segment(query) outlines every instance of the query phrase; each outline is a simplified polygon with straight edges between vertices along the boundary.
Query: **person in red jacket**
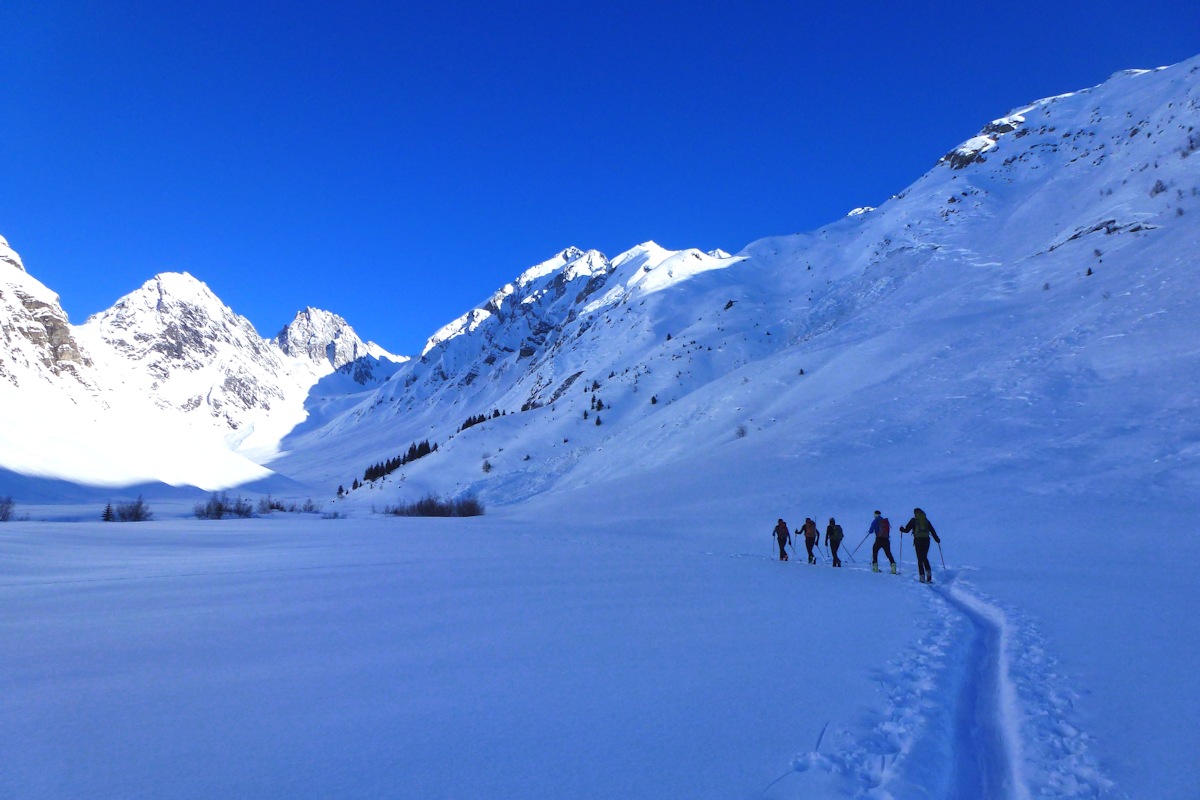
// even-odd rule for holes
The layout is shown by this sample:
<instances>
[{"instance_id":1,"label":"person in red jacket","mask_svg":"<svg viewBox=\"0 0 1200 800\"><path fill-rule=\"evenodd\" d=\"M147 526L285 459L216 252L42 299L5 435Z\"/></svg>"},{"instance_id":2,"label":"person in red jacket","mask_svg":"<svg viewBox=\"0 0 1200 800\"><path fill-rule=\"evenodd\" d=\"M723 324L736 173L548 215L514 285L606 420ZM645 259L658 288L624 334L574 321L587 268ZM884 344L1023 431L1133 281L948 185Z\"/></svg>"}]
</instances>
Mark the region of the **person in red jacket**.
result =
<instances>
[{"instance_id":1,"label":"person in red jacket","mask_svg":"<svg viewBox=\"0 0 1200 800\"><path fill-rule=\"evenodd\" d=\"M876 537L872 551L872 571L879 572L878 557L880 550L884 552L890 562L892 574L897 574L897 566L890 549L890 523L888 519L882 516L881 511L876 510L868 533L874 533Z\"/></svg>"},{"instance_id":2,"label":"person in red jacket","mask_svg":"<svg viewBox=\"0 0 1200 800\"><path fill-rule=\"evenodd\" d=\"M790 534L788 526L783 519L779 519L773 532L779 547L779 561L788 561L788 556L786 550L786 545L790 544Z\"/></svg>"},{"instance_id":3,"label":"person in red jacket","mask_svg":"<svg viewBox=\"0 0 1200 800\"><path fill-rule=\"evenodd\" d=\"M815 521L810 518L807 518L801 529L803 533L808 556L808 562L811 564L816 564L816 558L814 554L814 548L817 544L819 535Z\"/></svg>"}]
</instances>

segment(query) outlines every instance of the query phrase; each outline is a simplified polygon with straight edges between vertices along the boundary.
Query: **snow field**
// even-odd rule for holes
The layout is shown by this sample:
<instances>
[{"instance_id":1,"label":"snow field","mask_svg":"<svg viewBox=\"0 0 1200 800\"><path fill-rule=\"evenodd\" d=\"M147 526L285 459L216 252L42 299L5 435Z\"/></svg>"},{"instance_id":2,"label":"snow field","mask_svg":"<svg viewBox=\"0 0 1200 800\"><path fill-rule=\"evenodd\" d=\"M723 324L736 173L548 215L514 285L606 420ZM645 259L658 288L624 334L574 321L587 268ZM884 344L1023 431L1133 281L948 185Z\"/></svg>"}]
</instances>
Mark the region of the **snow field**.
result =
<instances>
[{"instance_id":1,"label":"snow field","mask_svg":"<svg viewBox=\"0 0 1200 800\"><path fill-rule=\"evenodd\" d=\"M1196 749L1174 735L1200 723L1200 692L1191 676L1197 592L1187 567L1199 554L1194 540L1153 538L1141 543L1139 562L1057 556L1077 551L1076 520L1088 529L1107 514L1027 502L1008 518L938 495L925 505L942 534L949 574L934 553L935 585L917 584L911 540L904 542L900 576L869 572L869 540L850 558L870 515L838 514L847 531L842 569L774 560L773 516L757 520L745 511L760 500L747 488L745 505L697 490L685 511L681 486L702 476L678 475L642 485L602 485L461 520L273 518L216 522L170 519L139 525L21 522L0 527L2 697L0 796L119 796L668 797L1187 797L1197 778ZM1179 516L1127 509L1155 530L1179 529ZM959 485L944 495L981 496ZM781 507L793 527L804 518ZM998 494L1015 497L992 475Z\"/></svg>"},{"instance_id":2,"label":"snow field","mask_svg":"<svg viewBox=\"0 0 1200 800\"><path fill-rule=\"evenodd\" d=\"M0 731L0 794L27 797L381 796L400 797L729 797L760 793L829 720L842 720L849 700L872 691L859 659L885 660L911 638L913 628L828 602L847 578L830 569L772 562L767 527L756 550L704 549L679 532L540 526L499 516L470 521L358 520L204 522L175 520L137 525L14 523L0 530L6 555L0 587L6 614L0 623L5 719ZM865 582L860 604L883 603L890 587ZM901 616L917 614L915 595L892 608Z\"/></svg>"}]
</instances>

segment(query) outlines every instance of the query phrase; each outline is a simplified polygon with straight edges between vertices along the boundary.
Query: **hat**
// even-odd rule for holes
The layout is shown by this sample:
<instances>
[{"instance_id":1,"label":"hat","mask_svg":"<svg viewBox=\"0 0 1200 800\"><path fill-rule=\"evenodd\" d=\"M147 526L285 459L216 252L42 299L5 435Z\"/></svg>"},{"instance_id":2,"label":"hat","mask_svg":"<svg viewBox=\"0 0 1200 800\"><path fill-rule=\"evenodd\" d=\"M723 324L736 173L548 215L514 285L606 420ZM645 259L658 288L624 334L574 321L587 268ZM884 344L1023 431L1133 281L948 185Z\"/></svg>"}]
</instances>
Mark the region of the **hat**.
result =
<instances>
[{"instance_id":1,"label":"hat","mask_svg":"<svg viewBox=\"0 0 1200 800\"><path fill-rule=\"evenodd\" d=\"M875 510L874 513L874 515L879 516L881 516L881 511L877 510Z\"/></svg>"}]
</instances>

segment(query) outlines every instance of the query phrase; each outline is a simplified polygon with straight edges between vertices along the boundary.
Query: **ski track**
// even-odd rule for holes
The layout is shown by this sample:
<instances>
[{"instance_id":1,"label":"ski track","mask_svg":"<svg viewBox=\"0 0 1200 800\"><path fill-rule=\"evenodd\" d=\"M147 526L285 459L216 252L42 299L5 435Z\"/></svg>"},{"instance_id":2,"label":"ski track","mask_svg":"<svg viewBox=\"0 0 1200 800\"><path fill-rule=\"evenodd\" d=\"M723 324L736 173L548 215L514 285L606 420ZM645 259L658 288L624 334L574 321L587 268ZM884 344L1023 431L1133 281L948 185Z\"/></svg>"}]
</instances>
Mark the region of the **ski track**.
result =
<instances>
[{"instance_id":1,"label":"ski track","mask_svg":"<svg viewBox=\"0 0 1200 800\"><path fill-rule=\"evenodd\" d=\"M926 593L930 612L923 635L911 651L874 675L886 699L881 710L869 712L860 727L833 731L827 722L821 738L834 741L830 753L820 753L820 738L814 750L794 757L791 773L824 773L839 796L885 800L940 798L947 800L1028 800L1036 796L1064 798L1124 798L1088 753L1093 740L1071 723L1076 696L1065 684L1035 627L1014 610L1006 611L959 578L959 570L937 573L944 582L927 587L906 576L907 589ZM763 796L813 796L814 785L806 782L796 795L774 792L778 779Z\"/></svg>"}]
</instances>

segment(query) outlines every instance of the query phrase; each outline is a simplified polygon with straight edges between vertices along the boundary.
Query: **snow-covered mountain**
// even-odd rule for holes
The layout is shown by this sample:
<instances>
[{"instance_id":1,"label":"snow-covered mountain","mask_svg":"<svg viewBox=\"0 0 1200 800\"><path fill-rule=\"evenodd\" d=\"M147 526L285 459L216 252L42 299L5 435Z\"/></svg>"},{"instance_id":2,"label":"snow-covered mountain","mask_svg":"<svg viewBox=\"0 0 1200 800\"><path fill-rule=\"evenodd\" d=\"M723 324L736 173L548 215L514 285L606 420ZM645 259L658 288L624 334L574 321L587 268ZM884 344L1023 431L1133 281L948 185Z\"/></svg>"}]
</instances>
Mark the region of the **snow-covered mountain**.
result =
<instances>
[{"instance_id":1,"label":"snow-covered mountain","mask_svg":"<svg viewBox=\"0 0 1200 800\"><path fill-rule=\"evenodd\" d=\"M296 317L274 337L273 342L285 355L295 358L306 357L318 365L318 371L325 373L325 362L333 370L337 370L350 363L366 357L377 359L402 360L372 342L363 342L343 318L330 312L309 307L297 313Z\"/></svg>"},{"instance_id":2,"label":"snow-covered mountain","mask_svg":"<svg viewBox=\"0 0 1200 800\"><path fill-rule=\"evenodd\" d=\"M1118 76L1095 88L1023 105L966 138L905 191L810 234L758 240L731 257L641 245L613 258L572 248L531 269L430 338L420 357L401 365L367 356L322 377L306 394L307 417L285 440L271 468L326 490L325 507L351 519L183 520L185 508L161 526L36 522L8 524L3 566L10 719L1 785L14 795L123 796L170 779L177 794L270 793L292 783L310 793L434 796L1181 798L1195 795L1198 703L1194 510L1200 474L1200 60ZM49 294L0 251L0 282L9 344L0 387L0 454L61 468L81 447L45 421L82 419L69 406L89 394L99 361L79 339L59 357L66 323ZM796 526L806 515L845 525L844 568L777 562L771 530L779 516ZM468 520L397 520L371 511L427 493L481 495L489 514ZM895 531L919 503L939 528L932 586L914 582L913 541ZM370 466L428 438L439 449L342 498L331 496ZM892 518L897 575L871 572L867 526L876 507ZM239 334L220 309L210 307L198 350ZM768 665L823 678L781 691ZM287 355L318 363L332 351L318 340ZM96 746L96 720L119 720L112 741ZM91 425L123 430L119 404ZM181 412L147 402L146 410L177 426ZM157 469L205 456L183 447ZM197 429L228 424L199 407ZM297 753L312 753L314 768L297 771ZM211 462L225 481L241 467Z\"/></svg>"},{"instance_id":3,"label":"snow-covered mountain","mask_svg":"<svg viewBox=\"0 0 1200 800\"><path fill-rule=\"evenodd\" d=\"M914 451L948 454L974 447L1015 466L1031 458L1056 460L1064 487L1086 482L1070 470L1086 460L1088 477L1119 485L1132 444L1153 454L1155 479L1165 486L1195 480L1194 443L1200 436L1195 397L1179 389L1200 380L1197 340L1177 335L1200 322L1196 268L1200 208L1200 59L1169 68L1120 73L1098 87L1029 103L984 126L903 192L810 234L760 240L731 257L643 244L614 258L572 248L533 268L431 337L420 356L323 428L304 427L286 441L276 470L332 489L418 440L439 442L437 456L412 463L384 482L394 494L476 492L501 503L567 487L749 451L746 436L766 435L786 450L820 453L823 459L870 455L900 470ZM1016 453L1010 444L1015 430L1039 432ZM489 421L460 430L462 423L480 414Z\"/></svg>"},{"instance_id":4,"label":"snow-covered mountain","mask_svg":"<svg viewBox=\"0 0 1200 800\"><path fill-rule=\"evenodd\" d=\"M316 309L305 309L273 340L260 337L250 322L223 304L204 283L186 273L162 273L79 327L70 324L55 295L27 273L19 256L4 242L0 249L0 299L6 345L0 364L6 432L0 444L0 466L28 473L101 484L154 480L212 486L235 484L270 474L257 464L272 456L280 438L307 416L303 405L311 388L323 377L346 368L359 390L389 371L380 364L402 360L359 338L342 317Z\"/></svg>"},{"instance_id":5,"label":"snow-covered mountain","mask_svg":"<svg viewBox=\"0 0 1200 800\"><path fill-rule=\"evenodd\" d=\"M2 262L9 356L1 367L10 386L37 381L103 407L131 407L125 396L138 396L184 427L324 492L349 483L365 468L428 438L440 450L384 480L389 494L477 492L495 503L691 462L751 450L745 439L767 432L779 447L838 457L867 453L898 468L915 448L946 453L973 447L1014 466L1026 457L1093 462L1088 474L1119 482L1128 445L1155 454L1152 471L1165 486L1193 476L1194 400L1177 389L1183 378L1196 377L1196 343L1175 333L1197 323L1195 266L1200 201L1198 58L1169 68L1119 73L1100 86L1023 105L981 127L904 191L809 234L759 240L736 254L666 249L650 241L614 257L572 247L531 268L431 336L418 357L398 367L333 314L307 309L269 342L189 275L160 275L81 327L70 327L51 293L27 275L7 246ZM1017 454L1007 445L1015 428L1040 434ZM1077 483L1063 466L1063 485Z\"/></svg>"}]
</instances>

